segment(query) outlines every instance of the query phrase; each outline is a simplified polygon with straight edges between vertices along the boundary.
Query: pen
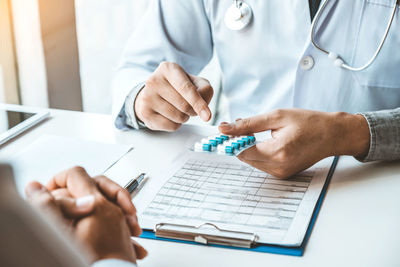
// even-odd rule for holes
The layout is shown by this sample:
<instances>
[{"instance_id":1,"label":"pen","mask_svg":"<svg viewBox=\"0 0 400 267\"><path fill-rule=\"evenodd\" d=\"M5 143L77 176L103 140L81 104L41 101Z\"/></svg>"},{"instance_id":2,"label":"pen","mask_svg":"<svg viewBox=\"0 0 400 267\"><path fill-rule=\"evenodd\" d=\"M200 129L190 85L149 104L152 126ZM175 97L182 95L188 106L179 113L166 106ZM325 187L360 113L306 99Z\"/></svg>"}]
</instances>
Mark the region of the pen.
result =
<instances>
[{"instance_id":1,"label":"pen","mask_svg":"<svg viewBox=\"0 0 400 267\"><path fill-rule=\"evenodd\" d=\"M143 180L146 174L144 173L142 173L135 178L130 180L124 187L130 194L138 187Z\"/></svg>"}]
</instances>

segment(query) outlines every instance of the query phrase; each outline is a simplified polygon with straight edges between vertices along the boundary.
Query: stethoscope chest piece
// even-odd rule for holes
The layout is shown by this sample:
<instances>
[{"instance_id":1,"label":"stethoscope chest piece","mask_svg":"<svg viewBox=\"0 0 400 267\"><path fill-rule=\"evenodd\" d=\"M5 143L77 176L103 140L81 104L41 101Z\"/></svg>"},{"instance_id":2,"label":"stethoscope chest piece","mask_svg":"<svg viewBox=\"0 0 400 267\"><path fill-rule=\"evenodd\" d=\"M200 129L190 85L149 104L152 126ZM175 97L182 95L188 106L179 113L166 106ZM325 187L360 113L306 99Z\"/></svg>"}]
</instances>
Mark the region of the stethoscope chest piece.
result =
<instances>
[{"instance_id":1,"label":"stethoscope chest piece","mask_svg":"<svg viewBox=\"0 0 400 267\"><path fill-rule=\"evenodd\" d=\"M227 11L225 15L225 23L227 27L231 30L235 30L236 31L244 29L250 22L252 18L252 11L249 5L242 1L234 1L236 2L232 4Z\"/></svg>"}]
</instances>

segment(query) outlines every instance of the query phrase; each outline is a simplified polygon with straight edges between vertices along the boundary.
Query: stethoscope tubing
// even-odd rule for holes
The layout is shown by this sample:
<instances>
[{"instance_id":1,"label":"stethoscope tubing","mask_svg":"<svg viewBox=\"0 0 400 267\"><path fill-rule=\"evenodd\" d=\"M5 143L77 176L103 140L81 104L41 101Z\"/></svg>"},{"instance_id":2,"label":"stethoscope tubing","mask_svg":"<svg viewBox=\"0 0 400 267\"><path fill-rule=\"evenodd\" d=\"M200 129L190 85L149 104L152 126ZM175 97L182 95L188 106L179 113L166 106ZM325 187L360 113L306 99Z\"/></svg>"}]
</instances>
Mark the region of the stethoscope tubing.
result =
<instances>
[{"instance_id":1,"label":"stethoscope tubing","mask_svg":"<svg viewBox=\"0 0 400 267\"><path fill-rule=\"evenodd\" d=\"M323 53L327 54L329 58L333 60L337 66L341 67L350 71L358 72L367 69L374 62L381 51L389 33L397 10L397 6L400 4L400 0L396 0L396 2L393 8L390 19L387 26L383 37L377 49L374 54L368 62L364 65L360 67L352 67L345 63L341 57L334 53L330 52L318 45L314 38L316 25L320 19L322 14L324 11L329 1L330 0L325 0L320 8L317 13L314 20L313 20L310 32L310 38L313 46Z\"/></svg>"}]
</instances>

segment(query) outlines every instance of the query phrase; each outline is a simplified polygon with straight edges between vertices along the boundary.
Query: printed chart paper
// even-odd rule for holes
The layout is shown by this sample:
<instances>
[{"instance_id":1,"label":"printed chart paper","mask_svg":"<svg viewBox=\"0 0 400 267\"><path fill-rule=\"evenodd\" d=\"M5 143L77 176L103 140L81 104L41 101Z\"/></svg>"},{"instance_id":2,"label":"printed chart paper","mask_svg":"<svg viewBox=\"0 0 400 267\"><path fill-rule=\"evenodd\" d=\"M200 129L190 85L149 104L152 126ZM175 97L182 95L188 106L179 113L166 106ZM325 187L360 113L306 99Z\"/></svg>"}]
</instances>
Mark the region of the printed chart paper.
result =
<instances>
[{"instance_id":1,"label":"printed chart paper","mask_svg":"<svg viewBox=\"0 0 400 267\"><path fill-rule=\"evenodd\" d=\"M224 157L212 155L206 156L193 153L189 153L190 156L177 161L177 163L161 184L148 199L146 207L140 216L141 226L145 229L154 229L155 224L162 223L181 224L185 225L198 226L204 223L212 223L222 229L254 233L258 236L258 243L272 244L286 246L299 246L303 241L315 207L327 177L333 158L327 159L307 170L286 180L278 179L266 173L249 166L232 157Z\"/></svg>"}]
</instances>

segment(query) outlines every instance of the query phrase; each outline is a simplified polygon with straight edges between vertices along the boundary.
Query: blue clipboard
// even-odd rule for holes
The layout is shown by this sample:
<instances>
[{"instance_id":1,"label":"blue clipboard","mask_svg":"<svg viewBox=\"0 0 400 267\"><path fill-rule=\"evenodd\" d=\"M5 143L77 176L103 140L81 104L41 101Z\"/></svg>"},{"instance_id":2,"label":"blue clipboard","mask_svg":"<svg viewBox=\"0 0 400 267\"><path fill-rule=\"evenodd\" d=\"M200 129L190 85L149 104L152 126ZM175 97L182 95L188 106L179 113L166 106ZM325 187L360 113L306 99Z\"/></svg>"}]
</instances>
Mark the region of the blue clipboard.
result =
<instances>
[{"instance_id":1,"label":"blue clipboard","mask_svg":"<svg viewBox=\"0 0 400 267\"><path fill-rule=\"evenodd\" d=\"M278 254L293 256L303 256L305 248L311 234L313 227L315 223L323 201L327 191L328 186L332 177L338 162L339 157L335 157L328 173L328 176L325 183L320 195L313 213L313 215L306 234L302 243L300 247L288 247L272 245L264 244L259 244L254 247L250 248L243 248L211 244L205 246L226 248L258 252ZM190 244L203 245L195 242L173 239L156 237L154 231L147 230L143 230L141 237L142 238L152 239L166 241L170 241Z\"/></svg>"}]
</instances>

